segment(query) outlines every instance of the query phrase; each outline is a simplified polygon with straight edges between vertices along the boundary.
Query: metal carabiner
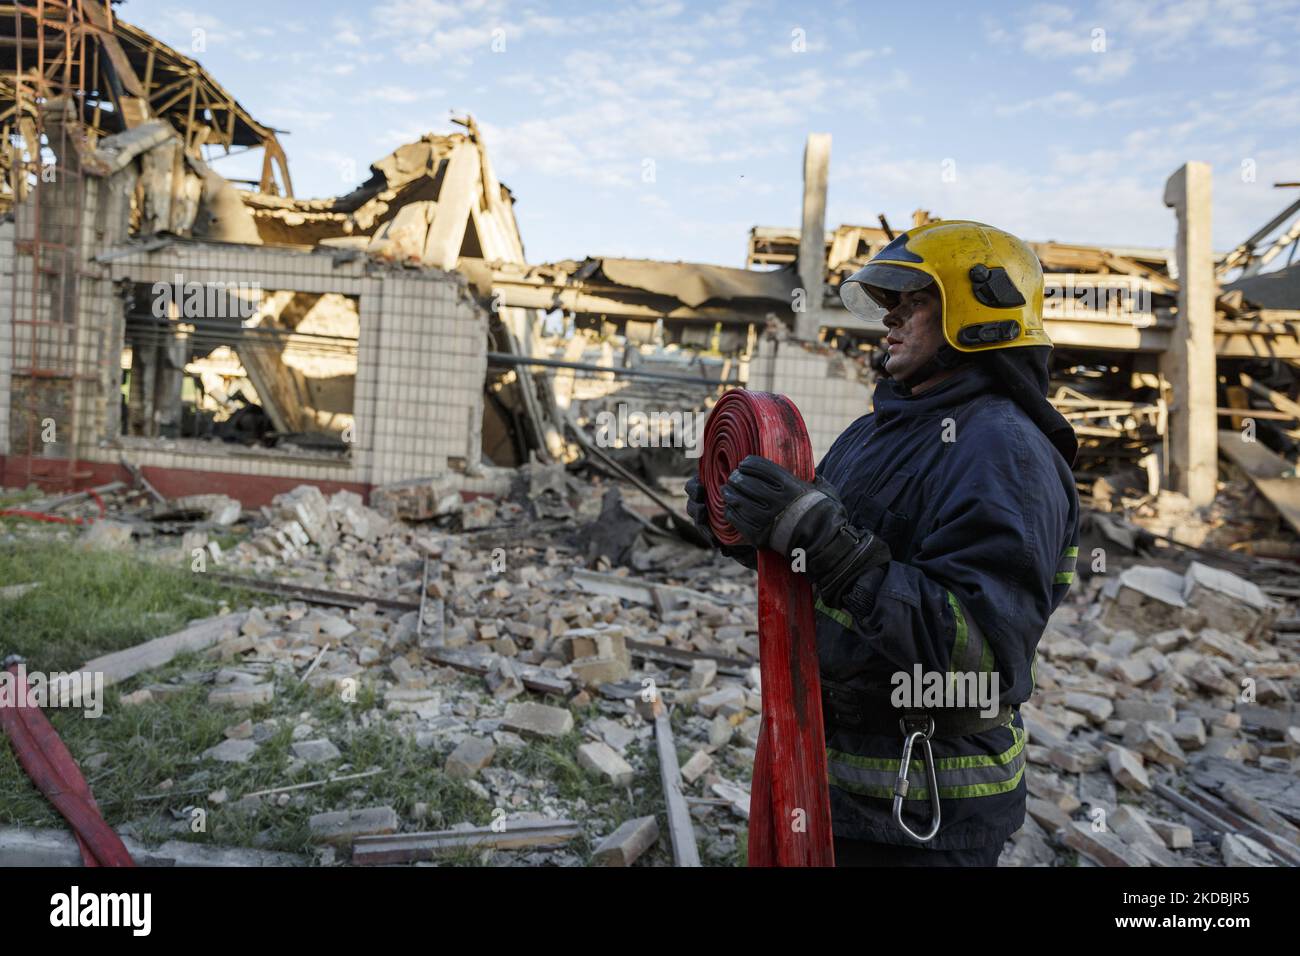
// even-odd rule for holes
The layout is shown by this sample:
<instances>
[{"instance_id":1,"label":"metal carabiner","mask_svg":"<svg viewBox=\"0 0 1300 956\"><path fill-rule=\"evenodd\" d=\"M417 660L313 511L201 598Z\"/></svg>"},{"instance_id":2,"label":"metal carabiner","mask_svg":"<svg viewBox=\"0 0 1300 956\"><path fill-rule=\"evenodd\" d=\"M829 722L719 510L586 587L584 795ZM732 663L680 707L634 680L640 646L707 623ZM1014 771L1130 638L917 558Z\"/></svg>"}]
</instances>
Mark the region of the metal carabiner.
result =
<instances>
[{"instance_id":1,"label":"metal carabiner","mask_svg":"<svg viewBox=\"0 0 1300 956\"><path fill-rule=\"evenodd\" d=\"M935 728L933 717L925 717L929 724L925 730L909 729L909 723L914 723L918 718L904 718L900 719L900 728L905 736L899 770L894 789L892 816L895 823L912 839L924 843L934 838L940 828L941 811L935 766L930 740ZM927 773L932 818L930 828L925 835L919 835L909 828L902 818L903 802L909 788L908 777L913 746L919 737L923 746L923 763Z\"/></svg>"}]
</instances>

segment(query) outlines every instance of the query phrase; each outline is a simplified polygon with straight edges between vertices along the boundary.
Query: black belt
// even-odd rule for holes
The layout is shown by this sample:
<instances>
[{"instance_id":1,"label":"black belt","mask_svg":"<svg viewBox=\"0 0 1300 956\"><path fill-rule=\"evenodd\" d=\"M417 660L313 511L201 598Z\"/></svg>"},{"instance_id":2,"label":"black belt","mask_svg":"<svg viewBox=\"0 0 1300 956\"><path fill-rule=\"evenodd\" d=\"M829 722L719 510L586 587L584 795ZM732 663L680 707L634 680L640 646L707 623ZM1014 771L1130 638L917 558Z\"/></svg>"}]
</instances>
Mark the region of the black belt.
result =
<instances>
[{"instance_id":1,"label":"black belt","mask_svg":"<svg viewBox=\"0 0 1300 956\"><path fill-rule=\"evenodd\" d=\"M930 710L911 708L897 708L888 704L890 689L883 689L877 694L822 679L823 718L827 728L867 734L894 736L904 733L902 721L907 718L933 721L934 730L930 736L936 738L960 737L984 732L1010 724L1016 710L1010 705L1002 705L993 716L984 716L980 710L972 708L942 708Z\"/></svg>"}]
</instances>

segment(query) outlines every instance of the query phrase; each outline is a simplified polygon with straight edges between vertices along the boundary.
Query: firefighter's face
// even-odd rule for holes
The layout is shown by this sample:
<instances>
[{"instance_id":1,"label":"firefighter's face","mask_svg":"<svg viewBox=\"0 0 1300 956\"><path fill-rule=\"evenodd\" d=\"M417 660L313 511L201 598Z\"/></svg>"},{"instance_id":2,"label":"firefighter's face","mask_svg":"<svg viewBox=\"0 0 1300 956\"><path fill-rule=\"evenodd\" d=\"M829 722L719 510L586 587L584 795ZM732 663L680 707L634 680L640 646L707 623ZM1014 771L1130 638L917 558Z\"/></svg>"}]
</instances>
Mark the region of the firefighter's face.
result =
<instances>
[{"instance_id":1,"label":"firefighter's face","mask_svg":"<svg viewBox=\"0 0 1300 956\"><path fill-rule=\"evenodd\" d=\"M885 314L883 321L888 330L884 344L888 351L888 358L885 366L890 376L897 380L905 379L928 361L944 343L942 328L942 308L936 287L932 285L914 292L902 292L896 305Z\"/></svg>"}]
</instances>

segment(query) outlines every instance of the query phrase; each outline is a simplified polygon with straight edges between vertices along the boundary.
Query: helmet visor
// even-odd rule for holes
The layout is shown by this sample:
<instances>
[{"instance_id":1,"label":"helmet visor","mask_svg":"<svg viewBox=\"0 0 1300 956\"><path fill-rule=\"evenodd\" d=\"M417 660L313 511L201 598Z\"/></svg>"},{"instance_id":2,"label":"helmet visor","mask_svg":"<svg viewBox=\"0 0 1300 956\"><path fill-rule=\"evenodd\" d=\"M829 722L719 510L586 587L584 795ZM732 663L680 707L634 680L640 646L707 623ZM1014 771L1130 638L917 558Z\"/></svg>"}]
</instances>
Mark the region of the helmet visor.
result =
<instances>
[{"instance_id":1,"label":"helmet visor","mask_svg":"<svg viewBox=\"0 0 1300 956\"><path fill-rule=\"evenodd\" d=\"M864 266L840 284L839 293L842 302L851 313L861 318L868 319L878 318L880 309L890 310L898 303L899 293L923 289L934 281L930 275L918 269L890 262L873 261Z\"/></svg>"}]
</instances>

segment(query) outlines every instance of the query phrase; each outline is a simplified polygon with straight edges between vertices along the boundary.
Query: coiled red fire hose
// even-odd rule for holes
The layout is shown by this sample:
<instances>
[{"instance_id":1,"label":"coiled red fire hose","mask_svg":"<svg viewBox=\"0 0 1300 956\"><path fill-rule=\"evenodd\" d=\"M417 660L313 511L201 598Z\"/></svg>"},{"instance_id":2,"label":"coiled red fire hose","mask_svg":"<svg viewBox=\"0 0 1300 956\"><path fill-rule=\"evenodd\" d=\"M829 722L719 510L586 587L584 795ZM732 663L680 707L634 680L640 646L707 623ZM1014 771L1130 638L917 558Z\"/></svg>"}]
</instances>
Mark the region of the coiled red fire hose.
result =
<instances>
[{"instance_id":1,"label":"coiled red fire hose","mask_svg":"<svg viewBox=\"0 0 1300 956\"><path fill-rule=\"evenodd\" d=\"M748 856L749 866L834 866L812 588L806 578L792 570L790 558L765 548L758 552L760 665L761 671L762 719L751 790ZM783 395L734 389L722 396L707 417L699 477L707 495L710 527L721 544L744 544L744 540L725 518L721 490L731 472L747 455L756 454L769 459L807 482L814 479L815 464L805 425L795 405Z\"/></svg>"}]
</instances>

